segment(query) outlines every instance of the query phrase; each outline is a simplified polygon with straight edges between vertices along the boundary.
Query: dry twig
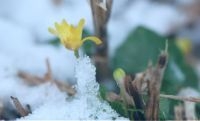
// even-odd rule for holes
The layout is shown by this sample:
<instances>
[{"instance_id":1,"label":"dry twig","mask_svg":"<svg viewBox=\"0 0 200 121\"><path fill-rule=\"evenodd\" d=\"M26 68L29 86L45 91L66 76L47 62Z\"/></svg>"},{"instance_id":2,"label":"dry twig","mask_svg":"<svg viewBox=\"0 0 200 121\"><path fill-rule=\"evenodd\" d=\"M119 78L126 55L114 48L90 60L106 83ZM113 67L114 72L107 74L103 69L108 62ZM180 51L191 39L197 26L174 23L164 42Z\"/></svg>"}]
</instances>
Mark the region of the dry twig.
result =
<instances>
[{"instance_id":1,"label":"dry twig","mask_svg":"<svg viewBox=\"0 0 200 121\"><path fill-rule=\"evenodd\" d=\"M144 110L144 106L143 101L141 95L138 90L136 86L137 85L132 85L132 80L130 76L126 76L125 79L125 87L126 91L130 94L128 95L131 95L134 101L135 106L136 110L140 110L138 111L134 111L133 116L135 121L136 120L145 120L145 116L144 115L141 111L142 110Z\"/></svg>"},{"instance_id":2,"label":"dry twig","mask_svg":"<svg viewBox=\"0 0 200 121\"><path fill-rule=\"evenodd\" d=\"M106 100L108 100L110 102L119 101L123 101L122 97L119 95L113 92L108 92L106 95Z\"/></svg>"},{"instance_id":3,"label":"dry twig","mask_svg":"<svg viewBox=\"0 0 200 121\"><path fill-rule=\"evenodd\" d=\"M62 91L66 92L70 95L74 95L76 92L75 88L72 87L72 86L65 82L65 83L62 81L53 79L51 67L48 59L46 59L47 73L43 76L45 77L40 77L32 75L28 73L19 71L18 74L19 77L23 79L26 83L32 86L38 85L43 83L48 82L50 81L51 83L56 84L57 87Z\"/></svg>"},{"instance_id":4,"label":"dry twig","mask_svg":"<svg viewBox=\"0 0 200 121\"><path fill-rule=\"evenodd\" d=\"M36 76L30 74L25 72L19 71L18 74L19 77L23 79L25 83L31 86L39 85L43 83L47 82L46 79Z\"/></svg>"},{"instance_id":5,"label":"dry twig","mask_svg":"<svg viewBox=\"0 0 200 121\"><path fill-rule=\"evenodd\" d=\"M148 69L147 74L147 79L148 95L148 99L145 111L146 119L149 120L158 120L159 106L159 101L160 89L162 82L163 75L167 62L168 55L166 50L164 53L163 51L159 57L157 65L155 68L151 67Z\"/></svg>"},{"instance_id":6,"label":"dry twig","mask_svg":"<svg viewBox=\"0 0 200 121\"><path fill-rule=\"evenodd\" d=\"M60 90L61 91L69 93L67 94L71 96L75 94L76 92L75 88L74 88L70 85L67 83L65 83L61 81L54 80L54 82Z\"/></svg>"},{"instance_id":7,"label":"dry twig","mask_svg":"<svg viewBox=\"0 0 200 121\"><path fill-rule=\"evenodd\" d=\"M200 103L200 98L192 97L184 97L180 96L170 95L160 94L160 97L165 98L176 100L183 101L188 101L198 103Z\"/></svg>"},{"instance_id":8,"label":"dry twig","mask_svg":"<svg viewBox=\"0 0 200 121\"><path fill-rule=\"evenodd\" d=\"M18 113L23 117L28 115L29 113L22 105L18 99L19 98L13 97L11 95L11 98L15 106Z\"/></svg>"}]
</instances>

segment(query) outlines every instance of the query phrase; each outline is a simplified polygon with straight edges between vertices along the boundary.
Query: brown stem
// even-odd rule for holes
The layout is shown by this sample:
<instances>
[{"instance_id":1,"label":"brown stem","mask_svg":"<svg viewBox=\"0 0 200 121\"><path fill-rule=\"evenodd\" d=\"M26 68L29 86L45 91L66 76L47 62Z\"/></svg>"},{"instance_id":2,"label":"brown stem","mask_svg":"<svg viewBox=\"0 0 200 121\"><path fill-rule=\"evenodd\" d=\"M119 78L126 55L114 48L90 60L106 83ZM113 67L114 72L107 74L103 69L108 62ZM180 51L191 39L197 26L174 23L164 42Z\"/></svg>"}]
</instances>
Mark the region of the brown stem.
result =
<instances>
[{"instance_id":1,"label":"brown stem","mask_svg":"<svg viewBox=\"0 0 200 121\"><path fill-rule=\"evenodd\" d=\"M107 24L110 16L112 3L114 1L110 0L106 0L104 4L103 0L90 0L91 10L92 10L93 20L96 36L97 36L101 39L103 43L99 46L97 47L95 56L99 56L105 60L105 62L96 62L97 72L97 79L104 79L109 77L110 75L108 65L108 46L107 29Z\"/></svg>"},{"instance_id":2,"label":"brown stem","mask_svg":"<svg viewBox=\"0 0 200 121\"><path fill-rule=\"evenodd\" d=\"M159 57L157 65L155 68L151 67L147 70L147 79L148 95L149 97L147 103L145 112L147 121L148 120L158 120L159 106L159 101L160 89L162 82L163 74L167 63L167 59L168 55L166 51L163 51Z\"/></svg>"},{"instance_id":3,"label":"brown stem","mask_svg":"<svg viewBox=\"0 0 200 121\"><path fill-rule=\"evenodd\" d=\"M135 121L136 120L145 120L145 116L144 115L141 111L142 110L144 110L144 106L143 102L142 97L137 88L136 85L132 85L131 81L132 81L131 77L130 76L126 76L125 79L125 83L124 81L126 91L127 91L130 96L131 94L132 99L133 98L136 110L140 110L138 111L134 111L133 116Z\"/></svg>"}]
</instances>

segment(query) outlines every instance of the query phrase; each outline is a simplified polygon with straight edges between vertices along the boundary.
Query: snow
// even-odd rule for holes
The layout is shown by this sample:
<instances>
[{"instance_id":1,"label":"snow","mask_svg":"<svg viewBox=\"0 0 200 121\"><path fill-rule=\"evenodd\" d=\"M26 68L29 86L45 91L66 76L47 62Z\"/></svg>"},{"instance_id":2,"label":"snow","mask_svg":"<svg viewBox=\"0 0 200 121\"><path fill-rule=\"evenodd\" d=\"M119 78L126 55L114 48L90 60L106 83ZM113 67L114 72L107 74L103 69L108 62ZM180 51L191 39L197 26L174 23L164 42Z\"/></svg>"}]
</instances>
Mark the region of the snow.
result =
<instances>
[{"instance_id":1,"label":"snow","mask_svg":"<svg viewBox=\"0 0 200 121\"><path fill-rule=\"evenodd\" d=\"M89 57L83 57L76 61L75 68L75 74L77 81L77 87L78 93L73 97L69 97L66 93L62 92L54 85L50 83L46 83L35 87L29 87L22 82L23 81L16 76L16 68L14 68L12 61L1 54L0 55L1 68L0 72L2 72L0 76L1 80L0 91L0 95L1 99L5 102L9 100L10 96L16 97L21 101L23 105L29 104L32 110L32 114L17 120L37 120L41 119L46 120L61 120L66 119L70 120L74 119L78 120L89 119L106 119L112 120L113 118L118 119L126 119L120 116L111 108L107 102L102 100L99 95L99 86L95 78L95 73L96 75L95 68L92 64Z\"/></svg>"},{"instance_id":2,"label":"snow","mask_svg":"<svg viewBox=\"0 0 200 121\"><path fill-rule=\"evenodd\" d=\"M12 62L12 66L13 66L18 70L26 71L31 73L38 74L42 74L46 71L45 60L47 57L50 61L50 65L51 64L54 76L59 79L73 78L74 72L75 59L74 55L72 51L67 50L62 46L56 48L51 45L40 45L36 43L33 42L34 38L32 34L25 28L19 26L9 21L3 20L5 19L0 19L0 33L4 33L5 34L1 34L0 49L0 54L5 56L5 58L9 58L11 59L7 59Z\"/></svg>"},{"instance_id":3,"label":"snow","mask_svg":"<svg viewBox=\"0 0 200 121\"><path fill-rule=\"evenodd\" d=\"M76 64L76 70L77 86L78 92L75 96L71 97L67 96L66 94L59 91L55 86L48 83L34 89L27 96L27 98L23 98L23 100L30 100L25 103L27 103L31 105L37 103L37 108L34 109L32 114L30 114L27 116L20 119L25 120L37 120L41 119L46 120L64 120L62 119L72 120L76 119L81 120L92 120L96 119L105 120L112 120L113 118L118 119L124 120L126 118L121 117L112 109L111 108L107 102L102 100L99 95L98 88L99 90L99 86L95 78L95 67L91 64L90 59L90 58L85 56L79 59ZM25 93L24 96L26 95Z\"/></svg>"},{"instance_id":4,"label":"snow","mask_svg":"<svg viewBox=\"0 0 200 121\"><path fill-rule=\"evenodd\" d=\"M0 2L0 6L5 12L8 17L8 18L13 20L18 24L31 30L32 34L37 37L37 41L48 41L53 36L48 33L47 28L51 25L53 25L55 21L61 21L62 19L66 19L69 23L76 24L81 18L85 18L87 22L88 22L91 27L92 23L92 17L90 12L90 8L88 2L84 0L83 1L63 0L63 4L57 5L56 6L53 2L54 0L26 0L22 0L14 1L16 0L11 0L7 1L5 0ZM4 7L4 5L7 5L7 8ZM12 8L12 11L9 9Z\"/></svg>"}]
</instances>

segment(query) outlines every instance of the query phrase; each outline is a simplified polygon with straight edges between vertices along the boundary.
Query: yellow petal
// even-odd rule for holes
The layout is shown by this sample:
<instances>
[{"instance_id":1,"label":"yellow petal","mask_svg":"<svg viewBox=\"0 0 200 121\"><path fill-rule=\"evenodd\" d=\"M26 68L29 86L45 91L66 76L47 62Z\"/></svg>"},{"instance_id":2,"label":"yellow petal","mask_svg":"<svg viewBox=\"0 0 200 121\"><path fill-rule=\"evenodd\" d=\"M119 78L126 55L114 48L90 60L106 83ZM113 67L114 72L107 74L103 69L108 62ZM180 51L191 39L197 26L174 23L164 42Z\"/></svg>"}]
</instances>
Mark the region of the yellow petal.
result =
<instances>
[{"instance_id":1,"label":"yellow petal","mask_svg":"<svg viewBox=\"0 0 200 121\"><path fill-rule=\"evenodd\" d=\"M82 19L79 21L78 28L83 28L84 24L85 24L85 20L83 19Z\"/></svg>"},{"instance_id":2,"label":"yellow petal","mask_svg":"<svg viewBox=\"0 0 200 121\"><path fill-rule=\"evenodd\" d=\"M56 21L55 24L54 24L57 31L60 27L60 26Z\"/></svg>"},{"instance_id":3,"label":"yellow petal","mask_svg":"<svg viewBox=\"0 0 200 121\"><path fill-rule=\"evenodd\" d=\"M102 41L98 38L94 36L90 36L88 37L84 37L86 38L82 39L83 42L87 40L90 40L94 42L98 45L102 43Z\"/></svg>"},{"instance_id":4,"label":"yellow petal","mask_svg":"<svg viewBox=\"0 0 200 121\"><path fill-rule=\"evenodd\" d=\"M82 37L82 33L85 21L84 19L81 19L78 24L78 26L74 27L72 26L73 29L72 29L75 36L77 36L77 37L80 41Z\"/></svg>"},{"instance_id":5,"label":"yellow petal","mask_svg":"<svg viewBox=\"0 0 200 121\"><path fill-rule=\"evenodd\" d=\"M65 27L69 27L69 25L65 19L62 20L62 25Z\"/></svg>"},{"instance_id":6,"label":"yellow petal","mask_svg":"<svg viewBox=\"0 0 200 121\"><path fill-rule=\"evenodd\" d=\"M49 32L57 36L58 34L56 30L50 27L48 29Z\"/></svg>"}]
</instances>

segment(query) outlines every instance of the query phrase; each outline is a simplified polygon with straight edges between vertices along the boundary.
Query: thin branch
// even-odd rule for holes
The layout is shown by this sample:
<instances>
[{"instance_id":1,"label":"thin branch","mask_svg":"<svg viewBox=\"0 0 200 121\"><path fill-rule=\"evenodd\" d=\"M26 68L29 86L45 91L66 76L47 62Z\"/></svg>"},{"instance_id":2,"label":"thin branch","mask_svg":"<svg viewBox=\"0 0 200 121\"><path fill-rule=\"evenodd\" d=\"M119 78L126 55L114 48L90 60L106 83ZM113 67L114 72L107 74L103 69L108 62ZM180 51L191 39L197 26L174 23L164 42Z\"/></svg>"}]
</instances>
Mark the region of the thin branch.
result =
<instances>
[{"instance_id":1,"label":"thin branch","mask_svg":"<svg viewBox=\"0 0 200 121\"><path fill-rule=\"evenodd\" d=\"M200 98L194 97L187 97L179 96L171 95L163 94L158 95L161 97L159 98L165 98L175 100L181 101L185 101L197 103L200 103ZM148 95L146 93L142 93L144 95Z\"/></svg>"},{"instance_id":2,"label":"thin branch","mask_svg":"<svg viewBox=\"0 0 200 121\"><path fill-rule=\"evenodd\" d=\"M162 98L166 98L175 100L184 101L188 101L198 103L200 103L200 98L192 97L186 97L178 96L170 95L160 94L161 99Z\"/></svg>"},{"instance_id":3,"label":"thin branch","mask_svg":"<svg viewBox=\"0 0 200 121\"><path fill-rule=\"evenodd\" d=\"M33 86L41 84L46 82L47 81L43 78L29 74L29 73L21 71L18 71L18 76L23 79L25 83L31 86Z\"/></svg>"}]
</instances>

